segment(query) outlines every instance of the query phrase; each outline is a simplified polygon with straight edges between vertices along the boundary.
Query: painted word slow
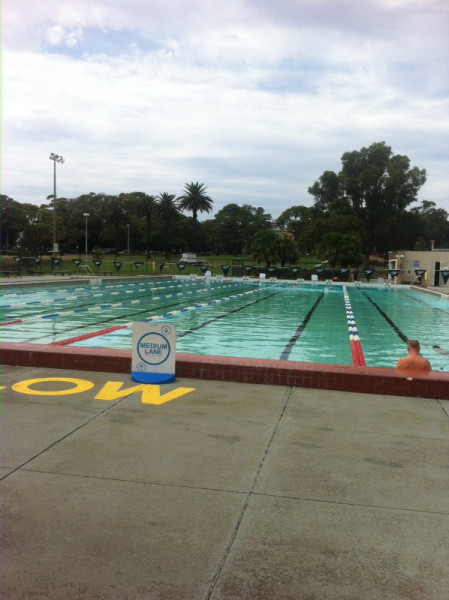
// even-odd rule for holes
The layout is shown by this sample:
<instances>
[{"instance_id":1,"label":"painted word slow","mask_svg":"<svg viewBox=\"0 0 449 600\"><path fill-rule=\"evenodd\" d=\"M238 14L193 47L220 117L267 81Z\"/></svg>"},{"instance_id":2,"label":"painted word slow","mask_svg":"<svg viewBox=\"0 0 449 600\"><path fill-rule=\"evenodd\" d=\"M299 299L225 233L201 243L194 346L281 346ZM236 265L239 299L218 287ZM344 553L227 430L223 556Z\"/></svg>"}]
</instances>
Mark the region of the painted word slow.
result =
<instances>
[{"instance_id":1,"label":"painted word slow","mask_svg":"<svg viewBox=\"0 0 449 600\"><path fill-rule=\"evenodd\" d=\"M195 390L195 388L178 387L165 393L161 393L159 385L141 384L128 387L123 387L125 382L117 381L107 381L94 396L94 400L109 401L115 401L130 395L137 393L141 393L141 404L147 404L160 405L180 397ZM55 377L48 378L30 379L18 382L12 385L11 389L16 392L22 394L44 396L62 396L83 393L92 389L96 385L92 382L87 380L75 378ZM0 386L0 389L5 389L5 386Z\"/></svg>"}]
</instances>

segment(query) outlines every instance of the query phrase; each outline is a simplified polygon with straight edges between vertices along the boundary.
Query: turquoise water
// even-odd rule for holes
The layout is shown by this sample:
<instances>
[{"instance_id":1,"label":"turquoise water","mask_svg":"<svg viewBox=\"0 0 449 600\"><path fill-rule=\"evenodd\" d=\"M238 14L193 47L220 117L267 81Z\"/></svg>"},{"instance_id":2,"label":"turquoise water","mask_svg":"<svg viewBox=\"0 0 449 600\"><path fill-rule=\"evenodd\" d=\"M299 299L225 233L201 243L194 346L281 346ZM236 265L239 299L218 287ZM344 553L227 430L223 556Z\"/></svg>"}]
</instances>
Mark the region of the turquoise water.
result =
<instances>
[{"instance_id":1,"label":"turquoise water","mask_svg":"<svg viewBox=\"0 0 449 600\"><path fill-rule=\"evenodd\" d=\"M176 351L186 353L352 365L352 359L342 287L276 282L247 282L227 280L184 280L158 281L82 287L48 288L43 287L2 293L2 321L1 336L2 341L49 344L93 334L118 326L129 325L123 329L72 342L71 346L117 348L130 349L132 345L132 322L152 317L175 324L177 334ZM423 355L430 360L434 370L449 371L449 356L435 352L433 345L449 351L449 303L442 299L399 287L365 286L347 288L367 366L394 367L399 357L405 355L406 339L420 339Z\"/></svg>"}]
</instances>

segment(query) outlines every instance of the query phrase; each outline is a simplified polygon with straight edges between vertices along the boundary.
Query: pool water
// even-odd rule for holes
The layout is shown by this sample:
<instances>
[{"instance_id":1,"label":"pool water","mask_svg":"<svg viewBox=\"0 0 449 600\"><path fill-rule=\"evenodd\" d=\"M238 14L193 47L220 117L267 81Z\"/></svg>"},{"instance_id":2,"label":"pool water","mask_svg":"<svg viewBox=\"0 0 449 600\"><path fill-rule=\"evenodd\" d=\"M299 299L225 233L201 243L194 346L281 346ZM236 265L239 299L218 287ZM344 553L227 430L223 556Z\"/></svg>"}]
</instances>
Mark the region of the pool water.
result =
<instances>
[{"instance_id":1,"label":"pool water","mask_svg":"<svg viewBox=\"0 0 449 600\"><path fill-rule=\"evenodd\" d=\"M177 336L176 351L185 353L312 362L345 365L353 365L343 289L340 285L326 286L318 284L203 279L195 280L185 278L172 281L145 281L95 286L55 288L42 287L2 293L1 334L3 341L43 344L64 343L72 346L132 349L132 322L151 318L175 324ZM449 305L445 300L411 290L407 287L346 286L365 360L367 366L394 367L398 359L406 354L406 339L420 339L422 354L431 361L433 370L449 371ZM436 352L435 345L448 354Z\"/></svg>"}]
</instances>

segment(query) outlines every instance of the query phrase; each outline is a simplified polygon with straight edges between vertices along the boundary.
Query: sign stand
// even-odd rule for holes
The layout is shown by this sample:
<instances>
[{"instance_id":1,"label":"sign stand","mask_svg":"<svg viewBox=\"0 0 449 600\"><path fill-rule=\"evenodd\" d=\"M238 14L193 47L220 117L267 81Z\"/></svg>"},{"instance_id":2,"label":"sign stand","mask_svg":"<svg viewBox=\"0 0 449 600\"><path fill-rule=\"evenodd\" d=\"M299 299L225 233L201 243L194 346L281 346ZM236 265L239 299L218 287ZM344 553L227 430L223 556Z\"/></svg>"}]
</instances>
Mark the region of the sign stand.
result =
<instances>
[{"instance_id":1,"label":"sign stand","mask_svg":"<svg viewBox=\"0 0 449 600\"><path fill-rule=\"evenodd\" d=\"M167 383L175 381L175 366L176 330L175 325L164 323L142 322L135 322L133 325L132 336L132 370L131 375L133 381L150 384Z\"/></svg>"}]
</instances>

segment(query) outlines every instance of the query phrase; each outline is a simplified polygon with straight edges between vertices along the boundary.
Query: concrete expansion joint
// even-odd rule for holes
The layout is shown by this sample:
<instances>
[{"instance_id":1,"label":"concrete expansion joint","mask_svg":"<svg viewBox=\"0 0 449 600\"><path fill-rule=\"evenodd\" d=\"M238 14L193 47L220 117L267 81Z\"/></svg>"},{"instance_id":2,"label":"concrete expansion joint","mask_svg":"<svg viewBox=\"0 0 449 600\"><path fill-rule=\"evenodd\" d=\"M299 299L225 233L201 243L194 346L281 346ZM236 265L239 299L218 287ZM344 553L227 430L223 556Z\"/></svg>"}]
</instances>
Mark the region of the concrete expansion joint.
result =
<instances>
[{"instance_id":1,"label":"concrete expansion joint","mask_svg":"<svg viewBox=\"0 0 449 600\"><path fill-rule=\"evenodd\" d=\"M248 507L250 500L253 495L258 496L259 494L254 493L255 486L271 447L279 427L284 417L287 406L295 388L291 386L288 391L286 398L269 440L266 446L262 457L260 461L252 482L251 486L247 494L235 526L212 581L205 600L210 600L212 594L229 555Z\"/></svg>"},{"instance_id":2,"label":"concrete expansion joint","mask_svg":"<svg viewBox=\"0 0 449 600\"><path fill-rule=\"evenodd\" d=\"M198 491L198 490L239 495L247 495L247 492L243 490L233 490L222 488L216 488L208 486L198 486L176 483L138 479L126 479L122 477L105 477L94 475L46 470L20 467L20 469L25 472L43 474L56 476L77 478L104 481L115 482L127 484L139 484L145 486L153 486L186 489ZM11 473L9 473L0 479L3 479Z\"/></svg>"},{"instance_id":3,"label":"concrete expansion joint","mask_svg":"<svg viewBox=\"0 0 449 600\"><path fill-rule=\"evenodd\" d=\"M251 495L255 496L289 500L303 502L322 504L343 506L381 510L400 512L409 512L421 514L449 515L449 511L430 510L425 508L411 508L404 506L398 506L375 504L342 501L336 500L327 500L323 498L318 498L304 497L285 494L278 494L262 493L258 492Z\"/></svg>"},{"instance_id":4,"label":"concrete expansion joint","mask_svg":"<svg viewBox=\"0 0 449 600\"><path fill-rule=\"evenodd\" d=\"M447 401L441 400L437 400L437 401L441 408L448 418L449 418L449 402Z\"/></svg>"},{"instance_id":5,"label":"concrete expansion joint","mask_svg":"<svg viewBox=\"0 0 449 600\"><path fill-rule=\"evenodd\" d=\"M129 396L124 396L112 402L107 406L89 419L82 423L59 438L39 452L37 453L2 477L1 476L1 480L5 479L17 471L22 469L28 464L40 456L44 454L49 450L53 448L76 432L82 429L87 425L94 421L105 414L109 410L128 397Z\"/></svg>"}]
</instances>

